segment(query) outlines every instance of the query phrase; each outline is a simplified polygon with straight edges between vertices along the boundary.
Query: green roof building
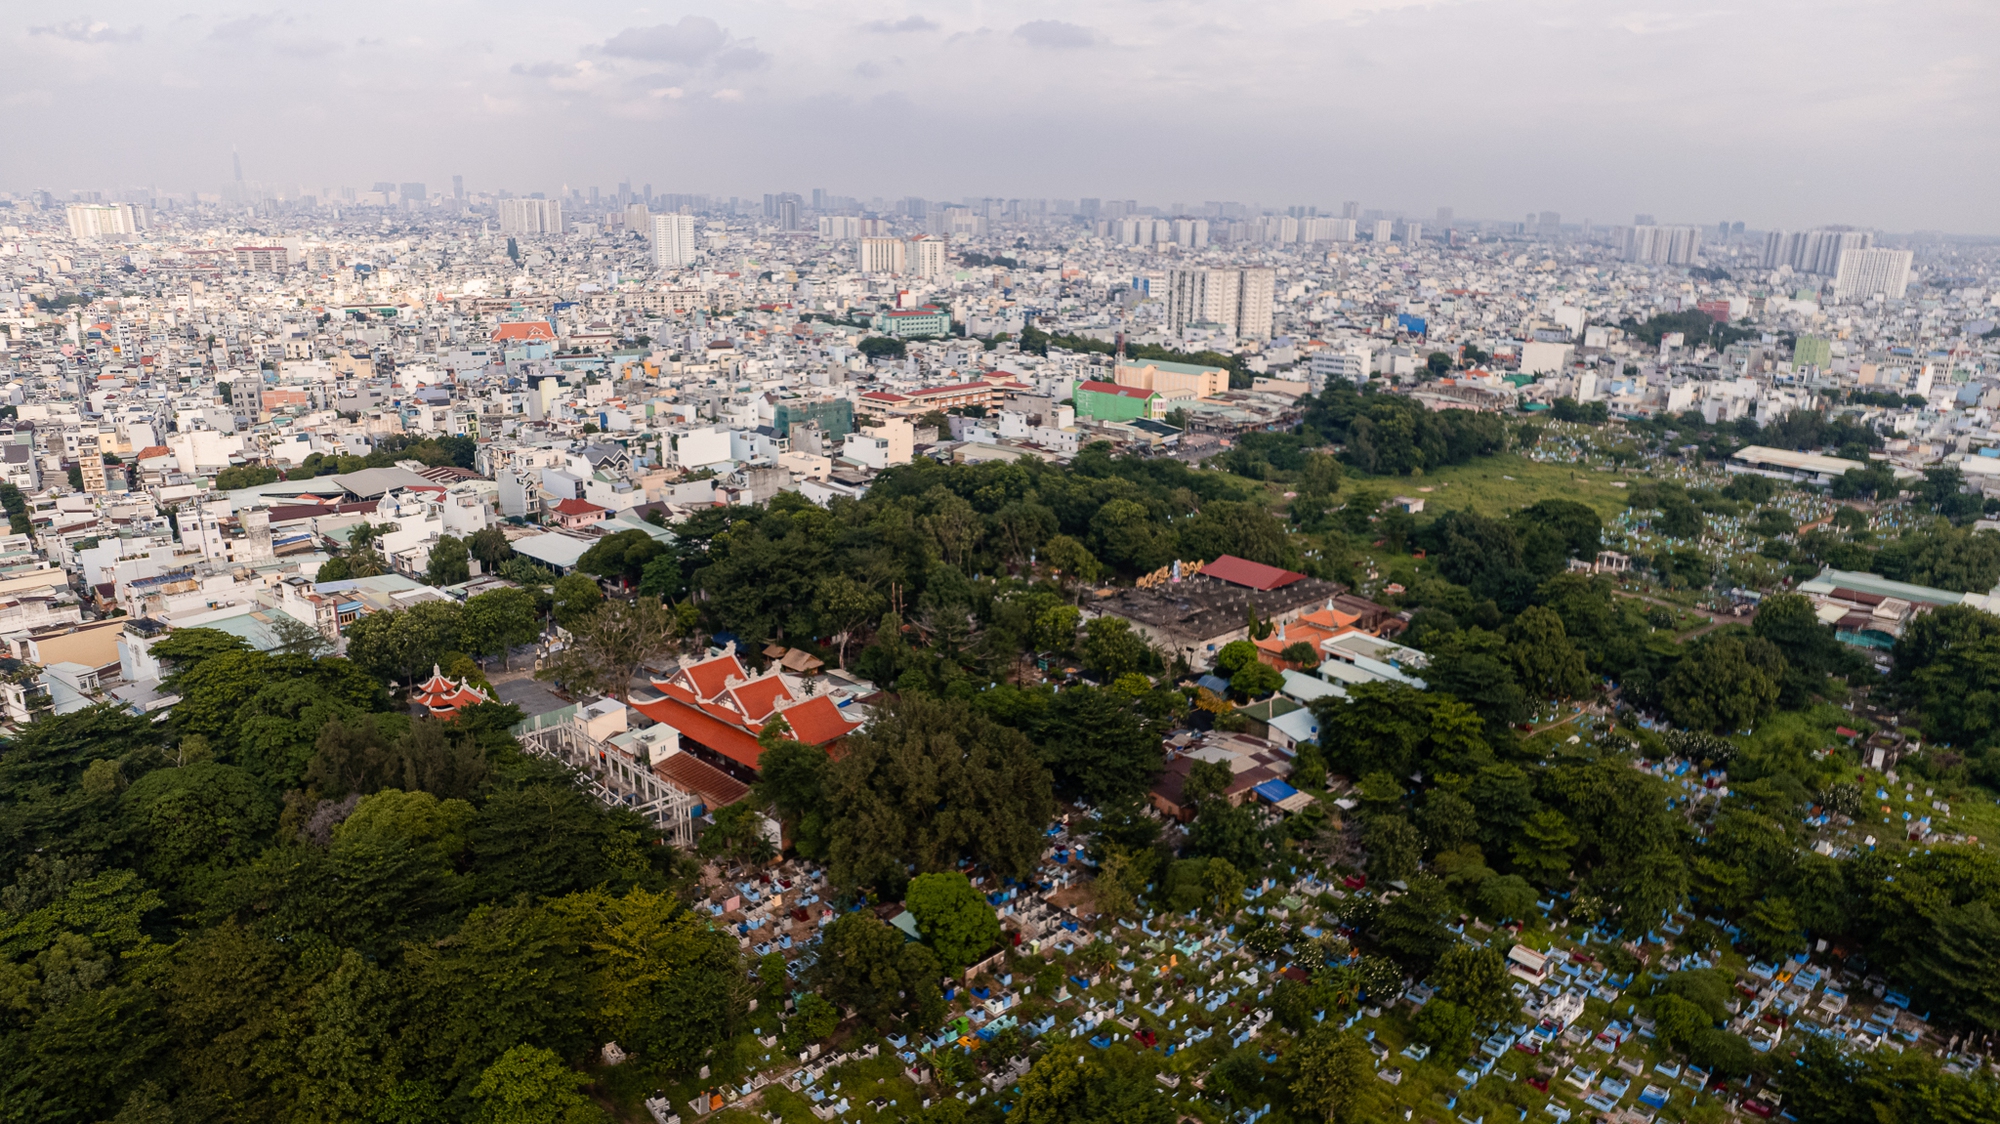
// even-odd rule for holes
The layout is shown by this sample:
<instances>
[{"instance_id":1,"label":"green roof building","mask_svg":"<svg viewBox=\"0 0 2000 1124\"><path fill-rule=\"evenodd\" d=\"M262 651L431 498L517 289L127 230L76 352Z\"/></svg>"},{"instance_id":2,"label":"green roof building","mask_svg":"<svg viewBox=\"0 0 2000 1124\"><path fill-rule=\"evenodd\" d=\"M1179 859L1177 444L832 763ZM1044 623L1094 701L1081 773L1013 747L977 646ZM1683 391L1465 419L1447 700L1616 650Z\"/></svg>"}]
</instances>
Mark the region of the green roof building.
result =
<instances>
[{"instance_id":1,"label":"green roof building","mask_svg":"<svg viewBox=\"0 0 2000 1124\"><path fill-rule=\"evenodd\" d=\"M1072 398L1077 417L1104 421L1122 422L1154 417L1160 395L1154 391L1104 382L1086 381L1076 385Z\"/></svg>"},{"instance_id":2,"label":"green roof building","mask_svg":"<svg viewBox=\"0 0 2000 1124\"><path fill-rule=\"evenodd\" d=\"M1822 369L1830 368L1832 356L1830 342L1827 338L1811 335L1800 335L1795 342L1793 361L1794 366L1810 366Z\"/></svg>"}]
</instances>

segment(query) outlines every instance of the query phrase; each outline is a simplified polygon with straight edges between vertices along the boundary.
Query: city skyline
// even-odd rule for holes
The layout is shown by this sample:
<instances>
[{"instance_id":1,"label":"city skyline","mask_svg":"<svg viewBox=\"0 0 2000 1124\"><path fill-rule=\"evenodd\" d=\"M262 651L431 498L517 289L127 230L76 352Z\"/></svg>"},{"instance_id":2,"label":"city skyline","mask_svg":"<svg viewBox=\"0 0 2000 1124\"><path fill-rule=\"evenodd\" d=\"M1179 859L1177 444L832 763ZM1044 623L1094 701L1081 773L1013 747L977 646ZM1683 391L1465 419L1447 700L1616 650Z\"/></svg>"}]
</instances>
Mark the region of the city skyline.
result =
<instances>
[{"instance_id":1,"label":"city skyline","mask_svg":"<svg viewBox=\"0 0 2000 1124\"><path fill-rule=\"evenodd\" d=\"M1996 13L1947 3L1803 8L1781 3L1659 17L1638 6L1505 0L1445 6L1247 6L1219 15L1179 4L786 10L772 5L544 13L518 6L408 10L363 3L343 15L284 9L247 15L206 5L169 17L134 3L48 9L0 31L21 63L7 102L17 113L121 124L112 145L101 128L32 130L1 167L0 190L68 192L146 183L165 191L217 191L234 180L292 184L466 180L468 190L555 193L567 185L649 181L660 191L749 196L822 187L857 196L1128 197L1156 205L1216 199L1332 207L1342 200L1425 219L1439 206L1489 220L1545 209L1607 227L1644 211L1671 222L1796 229L1838 222L1893 231L2000 233L2000 213L1977 186L2000 160L2000 143L1978 128L2000 100L1986 50Z\"/></svg>"}]
</instances>

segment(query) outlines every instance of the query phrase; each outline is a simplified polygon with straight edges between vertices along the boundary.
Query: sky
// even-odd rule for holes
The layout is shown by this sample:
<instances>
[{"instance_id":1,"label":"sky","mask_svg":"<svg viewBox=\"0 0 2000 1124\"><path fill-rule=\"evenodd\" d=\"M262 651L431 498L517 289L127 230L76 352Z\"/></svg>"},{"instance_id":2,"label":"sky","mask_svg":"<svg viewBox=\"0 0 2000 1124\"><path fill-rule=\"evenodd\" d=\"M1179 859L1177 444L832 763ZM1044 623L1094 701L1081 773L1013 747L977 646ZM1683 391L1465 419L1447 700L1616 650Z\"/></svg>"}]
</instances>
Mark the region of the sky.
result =
<instances>
[{"instance_id":1,"label":"sky","mask_svg":"<svg viewBox=\"0 0 2000 1124\"><path fill-rule=\"evenodd\" d=\"M1544 209L1596 223L1745 221L1752 229L1834 224L2000 235L2000 4L1989 0L1234 0L901 3L890 0L664 5L435 0L251 7L148 1L6 5L0 39L10 74L0 86L0 190L221 190L239 151L247 180L313 188L389 181L523 192L650 182L656 191L755 196L774 191L955 200L963 196L1131 198L1158 207L1215 200L1335 207L1346 200L1423 219L1447 205L1460 217L1511 219Z\"/></svg>"}]
</instances>

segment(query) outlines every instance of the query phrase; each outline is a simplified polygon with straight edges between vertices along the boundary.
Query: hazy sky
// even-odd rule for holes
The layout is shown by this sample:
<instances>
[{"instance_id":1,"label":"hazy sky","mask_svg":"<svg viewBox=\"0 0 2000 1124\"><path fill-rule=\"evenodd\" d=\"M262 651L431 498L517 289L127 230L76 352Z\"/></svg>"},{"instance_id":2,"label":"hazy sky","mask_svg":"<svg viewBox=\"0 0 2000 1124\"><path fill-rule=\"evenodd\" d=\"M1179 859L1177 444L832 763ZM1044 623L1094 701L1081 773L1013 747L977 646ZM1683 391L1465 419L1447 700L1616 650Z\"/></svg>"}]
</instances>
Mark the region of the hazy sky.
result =
<instances>
[{"instance_id":1,"label":"hazy sky","mask_svg":"<svg viewBox=\"0 0 2000 1124\"><path fill-rule=\"evenodd\" d=\"M316 186L412 180L524 191L648 181L658 190L750 195L786 190L954 199L965 194L1335 204L1505 219L1543 208L1606 225L1649 211L1664 221L1858 225L2000 234L2000 2L1989 0L1453 0L1431 2L1109 0L1104 2L615 4L348 0L309 7L149 3L11 4L0 39L10 70L0 92L10 135L0 143L0 187L13 190L155 185L163 190L215 190L228 180L233 144L250 180Z\"/></svg>"}]
</instances>

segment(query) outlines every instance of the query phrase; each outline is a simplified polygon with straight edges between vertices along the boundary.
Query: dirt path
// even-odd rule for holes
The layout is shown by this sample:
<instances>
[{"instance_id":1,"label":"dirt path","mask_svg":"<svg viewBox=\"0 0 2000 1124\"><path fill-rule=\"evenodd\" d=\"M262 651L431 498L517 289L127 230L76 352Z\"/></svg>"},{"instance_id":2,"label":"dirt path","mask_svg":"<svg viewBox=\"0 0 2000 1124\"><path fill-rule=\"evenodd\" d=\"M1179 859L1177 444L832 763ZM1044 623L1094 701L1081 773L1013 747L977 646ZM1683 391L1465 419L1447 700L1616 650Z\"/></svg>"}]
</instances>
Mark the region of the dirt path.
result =
<instances>
[{"instance_id":1,"label":"dirt path","mask_svg":"<svg viewBox=\"0 0 2000 1124\"><path fill-rule=\"evenodd\" d=\"M1690 640L1728 624L1734 623L1748 625L1755 619L1755 607L1741 615L1723 614L1696 608L1691 608L1659 599L1650 595L1622 590L1615 590L1616 595L1642 601L1674 611L1684 611L1706 618L1708 623L1682 634L1676 634L1679 639Z\"/></svg>"}]
</instances>

